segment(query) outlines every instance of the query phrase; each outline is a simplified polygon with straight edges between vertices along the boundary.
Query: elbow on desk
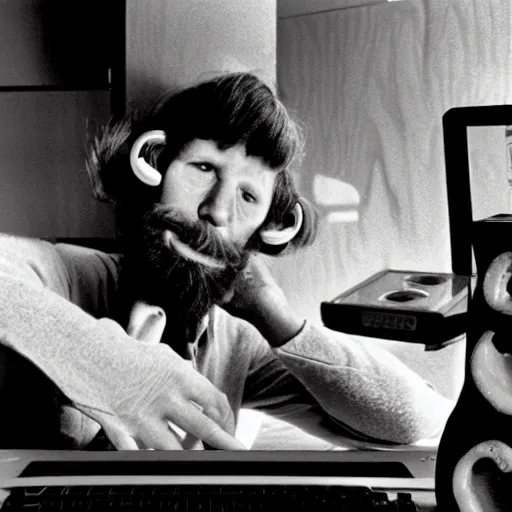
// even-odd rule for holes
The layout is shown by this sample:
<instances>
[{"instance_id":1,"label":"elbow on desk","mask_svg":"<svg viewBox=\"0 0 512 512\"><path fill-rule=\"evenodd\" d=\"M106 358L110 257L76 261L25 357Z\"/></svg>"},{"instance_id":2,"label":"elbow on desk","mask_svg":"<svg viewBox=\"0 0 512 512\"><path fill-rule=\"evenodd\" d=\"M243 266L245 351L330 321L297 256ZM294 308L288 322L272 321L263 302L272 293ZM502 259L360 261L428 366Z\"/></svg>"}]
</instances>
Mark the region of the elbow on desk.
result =
<instances>
[{"instance_id":1,"label":"elbow on desk","mask_svg":"<svg viewBox=\"0 0 512 512\"><path fill-rule=\"evenodd\" d=\"M407 415L403 415L400 421L395 422L395 427L391 433L392 437L391 441L403 445L414 445L437 446L444 429L447 421L455 405L454 401L441 397L440 403L436 405L435 409L424 408L421 404L417 404L417 407Z\"/></svg>"},{"instance_id":2,"label":"elbow on desk","mask_svg":"<svg viewBox=\"0 0 512 512\"><path fill-rule=\"evenodd\" d=\"M366 424L366 428L360 430L363 436L368 436L368 441L383 442L393 445L400 445L437 446L448 419L455 405L454 401L441 397L440 402L433 407L429 408L420 403L414 404L412 408L408 410L396 411L390 415L389 411L381 417L376 417L373 421Z\"/></svg>"}]
</instances>

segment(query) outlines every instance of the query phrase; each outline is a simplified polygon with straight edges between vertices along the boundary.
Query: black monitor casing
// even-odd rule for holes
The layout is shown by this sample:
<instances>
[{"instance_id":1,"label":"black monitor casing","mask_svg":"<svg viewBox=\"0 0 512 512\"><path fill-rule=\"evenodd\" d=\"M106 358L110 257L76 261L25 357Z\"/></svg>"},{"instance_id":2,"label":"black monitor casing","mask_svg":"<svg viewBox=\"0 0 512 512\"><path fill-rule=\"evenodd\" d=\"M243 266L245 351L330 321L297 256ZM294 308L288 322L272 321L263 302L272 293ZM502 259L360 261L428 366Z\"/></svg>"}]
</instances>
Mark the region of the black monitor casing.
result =
<instances>
[{"instance_id":1,"label":"black monitor casing","mask_svg":"<svg viewBox=\"0 0 512 512\"><path fill-rule=\"evenodd\" d=\"M473 126L489 126L512 125L512 105L492 105L494 106L453 108L444 114L443 122L452 262L453 273L461 275L470 275L476 271L477 277L476 286L469 299L466 341L465 379L457 404L444 430L439 447L436 465L436 498L439 511L454 512L460 511L453 493L453 477L458 461L477 444L491 440L499 440L512 447L512 416L499 411L481 392L475 382L471 369L471 360L477 345L485 333L493 333L492 340L494 347L502 354L512 350L512 339L508 347L506 333L512 333L512 316L498 312L488 305L484 295L483 286L489 266L497 256L512 250L512 216L505 213L478 220L473 220L467 128ZM487 458L473 468L478 475L479 481L495 495L495 499L503 503L492 510L512 510L512 484L511 473L504 473ZM489 169L489 175L492 180L493 169ZM473 268L473 253L477 269Z\"/></svg>"}]
</instances>

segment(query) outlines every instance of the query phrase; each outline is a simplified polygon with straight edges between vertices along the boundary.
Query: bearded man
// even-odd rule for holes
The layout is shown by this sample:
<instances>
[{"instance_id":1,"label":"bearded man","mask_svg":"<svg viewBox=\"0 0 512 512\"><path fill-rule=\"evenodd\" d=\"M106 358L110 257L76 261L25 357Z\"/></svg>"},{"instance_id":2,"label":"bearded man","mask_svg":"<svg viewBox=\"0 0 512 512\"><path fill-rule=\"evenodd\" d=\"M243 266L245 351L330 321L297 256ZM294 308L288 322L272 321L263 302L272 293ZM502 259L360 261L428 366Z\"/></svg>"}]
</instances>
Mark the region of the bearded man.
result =
<instances>
[{"instance_id":1,"label":"bearded man","mask_svg":"<svg viewBox=\"0 0 512 512\"><path fill-rule=\"evenodd\" d=\"M289 422L314 435L348 446L391 443L406 444L440 434L453 405L389 352L314 325L296 314L261 258L261 254L276 256L312 243L316 230L315 213L294 187L290 169L301 150L299 130L270 88L252 74L236 73L213 79L164 98L150 111L108 124L92 143L87 163L96 197L115 204L120 253L108 254L97 250L11 236L0 236L0 376L1 446L5 448L97 448L104 440L117 449L171 449L194 448L245 449L234 434L241 407L256 409Z\"/></svg>"}]
</instances>

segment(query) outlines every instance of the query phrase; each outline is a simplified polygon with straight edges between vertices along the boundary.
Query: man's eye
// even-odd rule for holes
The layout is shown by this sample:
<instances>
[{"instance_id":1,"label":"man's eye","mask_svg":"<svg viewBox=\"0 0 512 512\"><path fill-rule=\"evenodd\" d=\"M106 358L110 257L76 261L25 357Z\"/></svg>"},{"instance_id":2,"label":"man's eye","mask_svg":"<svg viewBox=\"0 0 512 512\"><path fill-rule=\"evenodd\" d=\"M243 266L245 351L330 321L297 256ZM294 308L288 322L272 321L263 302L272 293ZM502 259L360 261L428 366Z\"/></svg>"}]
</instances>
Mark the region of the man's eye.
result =
<instances>
[{"instance_id":1,"label":"man's eye","mask_svg":"<svg viewBox=\"0 0 512 512\"><path fill-rule=\"evenodd\" d=\"M203 172L210 172L214 170L214 168L211 164L203 162L197 162L192 164L199 170Z\"/></svg>"},{"instance_id":2,"label":"man's eye","mask_svg":"<svg viewBox=\"0 0 512 512\"><path fill-rule=\"evenodd\" d=\"M243 200L249 203L253 203L257 202L257 200L255 196L250 192L245 190L242 191L242 196Z\"/></svg>"}]
</instances>

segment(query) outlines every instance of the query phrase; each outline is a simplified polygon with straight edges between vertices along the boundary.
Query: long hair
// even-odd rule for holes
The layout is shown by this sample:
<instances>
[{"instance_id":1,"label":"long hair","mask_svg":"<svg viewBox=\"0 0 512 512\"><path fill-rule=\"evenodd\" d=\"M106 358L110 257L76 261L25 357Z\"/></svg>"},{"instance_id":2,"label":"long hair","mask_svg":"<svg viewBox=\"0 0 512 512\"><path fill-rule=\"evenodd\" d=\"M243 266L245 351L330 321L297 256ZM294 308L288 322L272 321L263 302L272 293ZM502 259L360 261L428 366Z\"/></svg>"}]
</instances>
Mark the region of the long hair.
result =
<instances>
[{"instance_id":1,"label":"long hair","mask_svg":"<svg viewBox=\"0 0 512 512\"><path fill-rule=\"evenodd\" d=\"M176 93L163 96L148 110L131 113L119 121L110 121L90 142L87 159L87 167L95 198L115 204L117 226L121 236L126 235L149 208L160 200L160 187L147 186L134 176L129 163L130 149L137 138L147 130L162 129L166 135L166 144L148 146L142 156L163 174L170 164L191 141L198 139L214 141L221 150L243 144L248 156L259 157L269 168L278 172L269 213L260 229L284 226L298 201L303 207L304 221L300 232L288 245L295 248L311 244L316 233L317 214L307 201L299 196L293 181L291 169L300 158L303 144L301 130L269 87L257 77L249 73L231 73L196 85ZM254 240L256 250L272 254L282 253L286 245L277 247L265 245L255 235Z\"/></svg>"}]
</instances>

